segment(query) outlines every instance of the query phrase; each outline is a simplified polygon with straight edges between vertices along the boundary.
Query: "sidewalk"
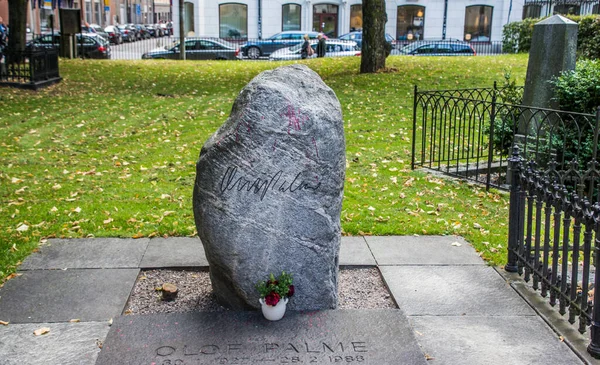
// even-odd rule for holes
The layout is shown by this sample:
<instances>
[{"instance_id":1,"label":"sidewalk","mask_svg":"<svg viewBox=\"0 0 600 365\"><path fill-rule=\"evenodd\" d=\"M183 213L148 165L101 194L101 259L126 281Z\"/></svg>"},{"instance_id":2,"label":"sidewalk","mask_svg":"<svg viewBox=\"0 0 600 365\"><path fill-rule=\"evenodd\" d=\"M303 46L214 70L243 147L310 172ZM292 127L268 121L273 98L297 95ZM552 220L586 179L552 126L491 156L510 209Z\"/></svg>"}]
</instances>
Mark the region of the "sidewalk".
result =
<instances>
[{"instance_id":1,"label":"sidewalk","mask_svg":"<svg viewBox=\"0 0 600 365\"><path fill-rule=\"evenodd\" d=\"M368 237L342 237L340 266L378 266L400 310L351 310L285 314L289 324L267 324L257 319L257 312L225 312L217 315L206 312L185 315L121 316L140 268L198 268L208 266L199 240L195 238L49 240L48 244L27 258L20 268L20 276L8 281L0 291L0 321L11 322L5 326L0 325L0 364L99 364L143 362L139 350L160 360L177 351L183 350L179 364L245 364L303 362L309 363L362 362L374 365L397 364L568 364L597 363L584 353L588 360L581 360L494 268L487 266L467 242L456 236L372 236ZM296 325L293 333L278 333L277 338L285 338L289 352L300 352L294 341L305 341L307 353L302 356L272 358L241 357L237 360L223 356L207 361L208 348L221 351L232 336L240 340L269 339L274 329L290 331L290 322ZM335 338L342 352L353 346L353 356L339 356L323 341L323 354L314 357L305 339L315 336L314 329L303 331L315 323L322 338ZM182 350L164 341L187 336ZM35 337L33 331L43 327L51 328L48 334ZM228 352L241 351L237 343L227 345ZM208 339L212 342L201 347L198 343ZM326 349L330 349L333 356L326 357ZM191 342L200 347L193 351ZM108 326L112 317L116 325ZM160 341L155 338L165 332Z\"/></svg>"}]
</instances>

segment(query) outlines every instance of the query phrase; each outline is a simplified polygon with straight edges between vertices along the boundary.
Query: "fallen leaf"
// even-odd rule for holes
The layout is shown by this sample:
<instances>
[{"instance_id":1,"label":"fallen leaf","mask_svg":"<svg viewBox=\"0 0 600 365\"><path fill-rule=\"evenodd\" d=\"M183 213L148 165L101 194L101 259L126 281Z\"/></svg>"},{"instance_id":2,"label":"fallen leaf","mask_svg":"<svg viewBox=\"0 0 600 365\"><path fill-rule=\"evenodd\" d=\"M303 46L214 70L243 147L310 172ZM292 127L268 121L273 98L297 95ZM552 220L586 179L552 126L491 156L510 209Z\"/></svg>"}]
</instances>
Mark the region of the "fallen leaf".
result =
<instances>
[{"instance_id":1,"label":"fallen leaf","mask_svg":"<svg viewBox=\"0 0 600 365\"><path fill-rule=\"evenodd\" d=\"M38 336L43 335L49 332L50 332L50 328L46 327L45 327L37 329L33 332L35 336Z\"/></svg>"},{"instance_id":2,"label":"fallen leaf","mask_svg":"<svg viewBox=\"0 0 600 365\"><path fill-rule=\"evenodd\" d=\"M80 319L72 319L68 321L72 323L76 323L80 322Z\"/></svg>"},{"instance_id":3,"label":"fallen leaf","mask_svg":"<svg viewBox=\"0 0 600 365\"><path fill-rule=\"evenodd\" d=\"M111 317L109 321L108 320L108 325L111 326L112 326L113 322L113 320Z\"/></svg>"},{"instance_id":4,"label":"fallen leaf","mask_svg":"<svg viewBox=\"0 0 600 365\"><path fill-rule=\"evenodd\" d=\"M477 223L473 223L473 228L477 229L481 229L482 227L481 225Z\"/></svg>"},{"instance_id":5,"label":"fallen leaf","mask_svg":"<svg viewBox=\"0 0 600 365\"><path fill-rule=\"evenodd\" d=\"M24 232L28 230L29 228L29 226L25 224L21 224L16 230L19 232Z\"/></svg>"},{"instance_id":6,"label":"fallen leaf","mask_svg":"<svg viewBox=\"0 0 600 365\"><path fill-rule=\"evenodd\" d=\"M0 325L2 325L6 326L10 323L6 321L1 321L0 319Z\"/></svg>"},{"instance_id":7,"label":"fallen leaf","mask_svg":"<svg viewBox=\"0 0 600 365\"><path fill-rule=\"evenodd\" d=\"M453 246L458 247L462 246L462 244L458 242L454 242L450 245Z\"/></svg>"}]
</instances>

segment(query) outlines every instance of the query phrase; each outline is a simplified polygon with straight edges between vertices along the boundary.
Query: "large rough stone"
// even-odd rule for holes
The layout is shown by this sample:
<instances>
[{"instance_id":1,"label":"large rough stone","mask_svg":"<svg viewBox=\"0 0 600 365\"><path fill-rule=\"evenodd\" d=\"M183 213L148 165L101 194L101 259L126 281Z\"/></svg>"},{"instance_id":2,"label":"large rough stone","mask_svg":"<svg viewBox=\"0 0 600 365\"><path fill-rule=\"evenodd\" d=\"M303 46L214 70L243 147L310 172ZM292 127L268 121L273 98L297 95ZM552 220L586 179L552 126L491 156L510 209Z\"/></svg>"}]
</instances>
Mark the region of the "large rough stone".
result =
<instances>
[{"instance_id":1,"label":"large rough stone","mask_svg":"<svg viewBox=\"0 0 600 365\"><path fill-rule=\"evenodd\" d=\"M337 277L340 237L340 216L345 174L345 145L341 107L333 91L325 85L317 74L304 65L292 65L261 73L240 92L233 106L230 117L203 146L198 163L193 202L196 226L206 252L214 292L221 304L237 309L258 308L258 294L255 289L256 282L267 279L269 273L279 274L284 270L293 274L296 294L287 306L292 309L307 310L335 308L337 304Z\"/></svg>"}]
</instances>

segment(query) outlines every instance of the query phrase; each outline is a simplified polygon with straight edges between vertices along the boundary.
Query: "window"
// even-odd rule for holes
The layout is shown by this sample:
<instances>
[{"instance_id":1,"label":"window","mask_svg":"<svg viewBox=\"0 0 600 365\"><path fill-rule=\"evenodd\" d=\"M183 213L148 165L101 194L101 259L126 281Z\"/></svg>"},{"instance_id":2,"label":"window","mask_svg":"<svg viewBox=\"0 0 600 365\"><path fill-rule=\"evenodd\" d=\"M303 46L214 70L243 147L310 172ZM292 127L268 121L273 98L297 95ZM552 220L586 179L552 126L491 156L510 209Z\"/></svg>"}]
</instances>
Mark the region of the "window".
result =
<instances>
[{"instance_id":1,"label":"window","mask_svg":"<svg viewBox=\"0 0 600 365\"><path fill-rule=\"evenodd\" d=\"M525 5L523 8L523 14L522 18L524 19L529 18L540 18L541 16L541 12L542 6L540 5Z\"/></svg>"},{"instance_id":2,"label":"window","mask_svg":"<svg viewBox=\"0 0 600 365\"><path fill-rule=\"evenodd\" d=\"M247 39L247 26L248 22L247 11L247 5L230 3L228 4L223 4L219 5L220 38L231 39Z\"/></svg>"},{"instance_id":3,"label":"window","mask_svg":"<svg viewBox=\"0 0 600 365\"><path fill-rule=\"evenodd\" d=\"M399 6L397 9L397 17L396 38L399 40L416 40L423 39L424 35L424 23L425 7L421 6L408 5L404 6Z\"/></svg>"},{"instance_id":4,"label":"window","mask_svg":"<svg viewBox=\"0 0 600 365\"><path fill-rule=\"evenodd\" d=\"M286 4L282 6L282 30L285 31L301 30L301 6L296 4Z\"/></svg>"},{"instance_id":5,"label":"window","mask_svg":"<svg viewBox=\"0 0 600 365\"><path fill-rule=\"evenodd\" d=\"M338 5L321 4L323 5L313 5L313 31L324 33L328 38L336 38L338 29Z\"/></svg>"},{"instance_id":6,"label":"window","mask_svg":"<svg viewBox=\"0 0 600 365\"><path fill-rule=\"evenodd\" d=\"M489 6L478 6L472 6L466 7L465 17L464 40L476 42L489 42L491 38L491 31L492 13L493 7Z\"/></svg>"},{"instance_id":7,"label":"window","mask_svg":"<svg viewBox=\"0 0 600 365\"><path fill-rule=\"evenodd\" d=\"M351 6L350 15L350 31L353 31L362 30L363 26L362 5L353 5Z\"/></svg>"},{"instance_id":8,"label":"window","mask_svg":"<svg viewBox=\"0 0 600 365\"><path fill-rule=\"evenodd\" d=\"M600 14L600 4L595 4L592 9L592 14Z\"/></svg>"},{"instance_id":9,"label":"window","mask_svg":"<svg viewBox=\"0 0 600 365\"><path fill-rule=\"evenodd\" d=\"M566 5L555 5L554 8L553 14L572 15L579 15L580 13L580 6L578 5L570 5L564 4Z\"/></svg>"}]
</instances>

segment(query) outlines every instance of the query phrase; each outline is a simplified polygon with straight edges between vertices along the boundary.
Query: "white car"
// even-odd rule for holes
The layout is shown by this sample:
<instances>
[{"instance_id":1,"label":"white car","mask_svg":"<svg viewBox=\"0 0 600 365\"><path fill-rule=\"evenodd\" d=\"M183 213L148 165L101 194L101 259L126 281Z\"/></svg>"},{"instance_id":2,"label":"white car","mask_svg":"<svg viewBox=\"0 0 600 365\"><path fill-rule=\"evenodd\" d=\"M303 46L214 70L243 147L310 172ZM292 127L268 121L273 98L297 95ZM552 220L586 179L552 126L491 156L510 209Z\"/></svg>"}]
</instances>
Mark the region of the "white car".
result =
<instances>
[{"instance_id":1,"label":"white car","mask_svg":"<svg viewBox=\"0 0 600 365\"><path fill-rule=\"evenodd\" d=\"M346 41L334 39L326 39L326 52L325 57L361 56L361 53L355 41ZM290 60L301 59L301 53L302 43L301 43L292 47L280 49L275 51L269 56L269 60L273 61ZM316 58L316 48L319 41L315 39L310 41L310 45L315 51L313 55L309 58Z\"/></svg>"}]
</instances>

